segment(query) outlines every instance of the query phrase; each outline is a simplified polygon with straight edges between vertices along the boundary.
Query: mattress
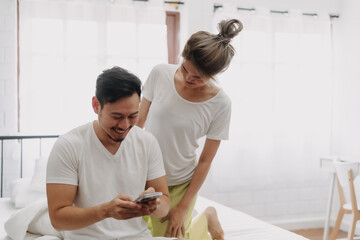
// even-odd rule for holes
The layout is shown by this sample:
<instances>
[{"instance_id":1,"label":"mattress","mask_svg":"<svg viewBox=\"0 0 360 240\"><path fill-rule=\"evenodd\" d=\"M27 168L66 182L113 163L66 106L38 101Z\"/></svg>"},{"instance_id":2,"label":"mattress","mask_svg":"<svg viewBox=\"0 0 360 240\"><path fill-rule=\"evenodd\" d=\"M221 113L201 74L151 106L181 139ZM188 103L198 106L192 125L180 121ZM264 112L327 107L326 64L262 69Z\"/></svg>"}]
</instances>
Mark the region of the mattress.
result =
<instances>
[{"instance_id":1,"label":"mattress","mask_svg":"<svg viewBox=\"0 0 360 240\"><path fill-rule=\"evenodd\" d=\"M231 208L216 202L200 196L199 195L195 208L197 212L202 212L209 206L213 206L217 211L220 222L224 230L226 240L304 240L308 239L301 236L281 228L265 222L242 212Z\"/></svg>"},{"instance_id":2,"label":"mattress","mask_svg":"<svg viewBox=\"0 0 360 240\"><path fill-rule=\"evenodd\" d=\"M249 215L203 197L199 196L195 208L198 213L202 212L209 206L213 206L217 210L218 216L225 233L225 239L228 240L300 240L307 240L303 237L291 232L260 220ZM17 211L12 204L9 198L0 198L0 225L1 223L0 232L0 240L10 240L7 235L4 229L4 224L11 214ZM27 239L33 239L39 236L35 235L29 234Z\"/></svg>"}]
</instances>

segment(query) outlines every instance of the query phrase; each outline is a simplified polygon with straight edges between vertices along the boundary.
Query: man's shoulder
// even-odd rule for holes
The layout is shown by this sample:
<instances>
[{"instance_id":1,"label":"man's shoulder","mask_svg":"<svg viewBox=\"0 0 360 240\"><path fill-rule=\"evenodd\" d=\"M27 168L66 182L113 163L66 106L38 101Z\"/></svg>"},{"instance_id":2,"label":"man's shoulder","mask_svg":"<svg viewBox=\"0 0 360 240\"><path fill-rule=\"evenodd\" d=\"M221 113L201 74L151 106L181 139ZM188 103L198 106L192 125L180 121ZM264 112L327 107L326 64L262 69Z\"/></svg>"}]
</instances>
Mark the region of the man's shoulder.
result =
<instances>
[{"instance_id":1,"label":"man's shoulder","mask_svg":"<svg viewBox=\"0 0 360 240\"><path fill-rule=\"evenodd\" d=\"M132 134L137 140L144 141L156 141L156 139L150 132L146 131L143 129L137 126L133 126L131 130Z\"/></svg>"},{"instance_id":2,"label":"man's shoulder","mask_svg":"<svg viewBox=\"0 0 360 240\"><path fill-rule=\"evenodd\" d=\"M84 137L85 138L88 138L91 131L92 123L93 122L90 122L75 128L66 133L61 135L58 139L71 144L75 144L83 142Z\"/></svg>"},{"instance_id":3,"label":"man's shoulder","mask_svg":"<svg viewBox=\"0 0 360 240\"><path fill-rule=\"evenodd\" d=\"M131 130L131 140L132 144L138 148L147 149L154 147L156 145L158 145L158 141L157 140L153 134L143 129L138 127L139 126L134 126Z\"/></svg>"},{"instance_id":4,"label":"man's shoulder","mask_svg":"<svg viewBox=\"0 0 360 240\"><path fill-rule=\"evenodd\" d=\"M146 155L158 150L159 146L159 144L156 138L149 132L143 129L136 126L134 126L126 137L125 142L126 140L126 145L125 143L126 148L131 149L137 153L141 153Z\"/></svg>"}]
</instances>

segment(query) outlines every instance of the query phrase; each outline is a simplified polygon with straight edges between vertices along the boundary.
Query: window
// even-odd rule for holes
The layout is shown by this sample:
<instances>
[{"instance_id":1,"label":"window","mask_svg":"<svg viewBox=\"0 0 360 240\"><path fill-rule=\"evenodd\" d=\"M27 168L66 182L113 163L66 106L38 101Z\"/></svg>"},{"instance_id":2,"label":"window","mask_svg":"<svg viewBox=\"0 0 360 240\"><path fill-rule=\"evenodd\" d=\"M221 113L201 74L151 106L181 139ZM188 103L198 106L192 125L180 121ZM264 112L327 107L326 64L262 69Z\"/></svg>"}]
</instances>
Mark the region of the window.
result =
<instances>
[{"instance_id":1,"label":"window","mask_svg":"<svg viewBox=\"0 0 360 240\"><path fill-rule=\"evenodd\" d=\"M119 66L127 69L136 74L144 83L152 67L156 64L167 61L165 10L163 8L163 4L137 2L121 3L106 1L54 1L50 0L38 1L29 0L20 2L20 125L21 133L60 134L95 118L91 105L91 98L94 94L96 78L104 69L114 66Z\"/></svg>"}]
</instances>

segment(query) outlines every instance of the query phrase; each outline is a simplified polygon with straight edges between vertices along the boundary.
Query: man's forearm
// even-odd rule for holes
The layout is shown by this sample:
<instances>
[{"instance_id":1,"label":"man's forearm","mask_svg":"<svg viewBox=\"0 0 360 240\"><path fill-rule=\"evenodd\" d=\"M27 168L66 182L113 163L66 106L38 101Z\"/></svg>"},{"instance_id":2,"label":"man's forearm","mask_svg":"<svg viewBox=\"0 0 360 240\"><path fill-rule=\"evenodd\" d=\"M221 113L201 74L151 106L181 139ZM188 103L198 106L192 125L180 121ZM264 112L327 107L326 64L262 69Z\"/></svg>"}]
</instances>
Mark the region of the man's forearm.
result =
<instances>
[{"instance_id":1,"label":"man's forearm","mask_svg":"<svg viewBox=\"0 0 360 240\"><path fill-rule=\"evenodd\" d=\"M71 206L67 206L57 210L51 220L53 227L59 231L70 230L74 230L86 227L90 225L100 221L106 218L106 203L100 205L88 208L82 208Z\"/></svg>"},{"instance_id":2,"label":"man's forearm","mask_svg":"<svg viewBox=\"0 0 360 240\"><path fill-rule=\"evenodd\" d=\"M150 215L155 218L160 218L164 217L168 214L170 207L170 198L168 196L164 195L161 198L161 202L157 209Z\"/></svg>"}]
</instances>

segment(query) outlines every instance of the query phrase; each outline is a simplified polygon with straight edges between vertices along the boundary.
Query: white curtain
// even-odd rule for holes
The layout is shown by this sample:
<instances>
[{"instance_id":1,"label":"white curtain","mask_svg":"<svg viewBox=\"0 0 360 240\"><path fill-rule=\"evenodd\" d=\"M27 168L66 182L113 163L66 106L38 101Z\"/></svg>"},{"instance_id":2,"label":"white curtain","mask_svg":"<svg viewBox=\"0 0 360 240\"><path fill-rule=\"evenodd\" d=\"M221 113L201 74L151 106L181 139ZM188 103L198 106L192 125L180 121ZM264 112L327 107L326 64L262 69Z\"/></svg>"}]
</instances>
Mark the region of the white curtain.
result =
<instances>
[{"instance_id":1,"label":"white curtain","mask_svg":"<svg viewBox=\"0 0 360 240\"><path fill-rule=\"evenodd\" d=\"M20 7L20 126L22 133L38 133L60 134L95 118L91 105L91 98L94 94L96 78L104 69L114 66L119 66L127 69L136 74L144 82L152 67L156 64L167 61L167 52L165 14L163 1L153 0L146 2L140 2L124 0L113 1L107 0L20 0Z\"/></svg>"},{"instance_id":2,"label":"white curtain","mask_svg":"<svg viewBox=\"0 0 360 240\"><path fill-rule=\"evenodd\" d=\"M330 147L332 110L331 105L332 100L331 49L331 23L328 15L319 13L316 17L303 15L301 12L291 11L287 14L270 13L269 9L258 9L254 12L248 11L236 11L236 6L226 6L214 13L214 32L218 33L215 26L220 20L235 17L242 21L245 29L232 42L236 49L237 53L229 69L219 76L219 82L232 99L232 116L230 134L230 140L223 142L214 162L212 170L213 195L216 200L222 200L231 205L236 201L236 194L242 192L264 190L274 191L295 186L300 187L315 183L323 183L327 178L327 174L322 174L319 168L319 157L328 154ZM222 196L232 197L235 199L226 199ZM223 193L234 193L229 195Z\"/></svg>"}]
</instances>

